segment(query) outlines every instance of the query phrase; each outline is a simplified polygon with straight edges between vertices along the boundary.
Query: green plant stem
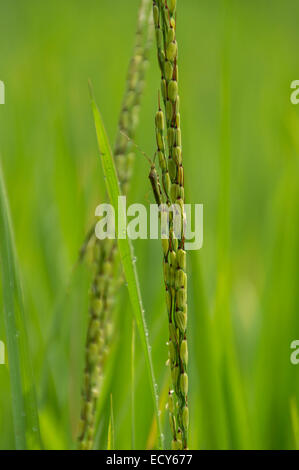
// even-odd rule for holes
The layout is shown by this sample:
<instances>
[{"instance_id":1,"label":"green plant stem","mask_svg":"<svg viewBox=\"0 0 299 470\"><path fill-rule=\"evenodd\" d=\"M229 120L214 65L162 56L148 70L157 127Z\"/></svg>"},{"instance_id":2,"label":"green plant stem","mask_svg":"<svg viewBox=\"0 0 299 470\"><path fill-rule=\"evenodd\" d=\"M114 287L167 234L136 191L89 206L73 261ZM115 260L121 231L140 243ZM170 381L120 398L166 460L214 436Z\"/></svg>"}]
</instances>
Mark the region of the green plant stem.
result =
<instances>
[{"instance_id":1,"label":"green plant stem","mask_svg":"<svg viewBox=\"0 0 299 470\"><path fill-rule=\"evenodd\" d=\"M132 323L132 328L131 349L131 447L133 451L135 448L135 329L136 329L135 325L135 321L133 318Z\"/></svg>"}]
</instances>

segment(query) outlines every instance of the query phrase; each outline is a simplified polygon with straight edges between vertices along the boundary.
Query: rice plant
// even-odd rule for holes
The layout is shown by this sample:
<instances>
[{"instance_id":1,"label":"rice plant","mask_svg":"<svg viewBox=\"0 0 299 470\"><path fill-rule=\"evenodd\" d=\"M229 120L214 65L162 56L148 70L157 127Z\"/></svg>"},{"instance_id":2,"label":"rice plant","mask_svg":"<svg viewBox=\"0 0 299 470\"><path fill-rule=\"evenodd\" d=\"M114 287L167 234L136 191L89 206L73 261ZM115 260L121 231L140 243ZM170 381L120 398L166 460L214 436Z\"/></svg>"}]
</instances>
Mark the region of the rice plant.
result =
<instances>
[{"instance_id":1,"label":"rice plant","mask_svg":"<svg viewBox=\"0 0 299 470\"><path fill-rule=\"evenodd\" d=\"M299 4L293 0L265 2L151 0L109 1L35 0L0 2L0 42L1 46L0 105L0 449L97 449L113 454L140 449L173 449L177 455L187 450L234 449L299 449L298 301L299 255L298 181L299 177L299 107L297 103L298 59L297 47ZM164 239L100 240L95 237L96 207L102 203L112 203L117 221L125 215L118 207L118 196L127 196L128 205L142 205L149 216L150 204L161 206L159 223L162 228L169 212L170 230ZM199 251L187 250L183 202L204 205L204 245ZM88 80L94 89L89 100ZM129 224L137 217L126 214ZM177 232L176 220L183 222Z\"/></svg>"}]
</instances>

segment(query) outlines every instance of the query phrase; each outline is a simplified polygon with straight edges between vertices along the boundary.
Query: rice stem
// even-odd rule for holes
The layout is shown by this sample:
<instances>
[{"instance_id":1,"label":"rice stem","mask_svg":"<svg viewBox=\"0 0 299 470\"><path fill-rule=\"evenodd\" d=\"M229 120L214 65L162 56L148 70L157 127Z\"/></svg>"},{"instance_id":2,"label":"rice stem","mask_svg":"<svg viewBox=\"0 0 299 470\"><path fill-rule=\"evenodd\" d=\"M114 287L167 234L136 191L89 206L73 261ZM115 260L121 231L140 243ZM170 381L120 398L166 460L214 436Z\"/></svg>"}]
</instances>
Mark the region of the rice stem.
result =
<instances>
[{"instance_id":1,"label":"rice stem","mask_svg":"<svg viewBox=\"0 0 299 470\"><path fill-rule=\"evenodd\" d=\"M156 36L158 62L161 74L161 90L164 107L164 112L162 111L159 97L158 109L155 121L157 148L160 170L162 174L163 191L168 206L179 212L181 222L180 237L177 236L173 213L169 218L169 240L162 240L163 252L163 265L169 325L169 362L172 380L172 388L169 392L168 404L170 425L173 437L172 446L173 450L187 449L188 443L189 412L188 405L188 377L187 372L188 356L187 333L187 290L186 253L184 247L184 228L185 224L184 203L184 171L182 161L182 150L180 120L180 103L178 85L178 47L176 37L176 0L153 0L153 12ZM164 134L167 138L167 146L166 148Z\"/></svg>"}]
</instances>

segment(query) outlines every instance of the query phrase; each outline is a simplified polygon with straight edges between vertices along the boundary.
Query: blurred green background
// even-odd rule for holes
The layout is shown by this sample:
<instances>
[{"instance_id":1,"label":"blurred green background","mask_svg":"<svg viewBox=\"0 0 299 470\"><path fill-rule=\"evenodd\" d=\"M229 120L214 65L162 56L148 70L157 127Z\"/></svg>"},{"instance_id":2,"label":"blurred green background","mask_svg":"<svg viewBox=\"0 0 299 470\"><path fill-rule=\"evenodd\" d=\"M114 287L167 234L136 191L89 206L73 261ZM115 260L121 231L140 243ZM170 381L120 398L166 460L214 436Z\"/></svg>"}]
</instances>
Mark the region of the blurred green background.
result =
<instances>
[{"instance_id":1,"label":"blurred green background","mask_svg":"<svg viewBox=\"0 0 299 470\"><path fill-rule=\"evenodd\" d=\"M189 252L190 414L190 448L197 449L290 449L296 447L297 399L299 392L299 368L290 364L290 344L299 334L298 296L299 270L299 219L298 202L299 108L290 103L290 82L299 78L298 33L299 3L295 0L225 0L178 1L178 38L180 49L180 91L187 202L204 203L204 248L199 252ZM127 70L134 42L138 0L9 0L0 0L0 79L6 84L6 104L0 107L0 153L12 216L25 299L25 307L37 396L43 445L48 449L73 449L78 424L90 277L87 265L73 269L84 236L93 221L95 207L106 199L104 179L100 165L87 85L90 78L111 140L115 137ZM159 390L163 389L167 376L167 324L162 283L161 249L158 241L138 241L134 244ZM120 294L115 361L110 367L115 426L115 444L118 449L131 449L130 368L131 310L125 287ZM141 346L137 340L136 379L136 449L146 448L153 419L153 409ZM153 48L136 140L148 154L153 155L155 147L153 118L157 107L158 69ZM11 397L8 368L0 365L0 449L14 448ZM151 199L147 161L138 155L129 202L149 203ZM106 448L111 399L108 391L103 398L102 419L98 434L98 448ZM0 339L6 341L2 313L0 319ZM169 444L168 422L165 415L165 435Z\"/></svg>"}]
</instances>

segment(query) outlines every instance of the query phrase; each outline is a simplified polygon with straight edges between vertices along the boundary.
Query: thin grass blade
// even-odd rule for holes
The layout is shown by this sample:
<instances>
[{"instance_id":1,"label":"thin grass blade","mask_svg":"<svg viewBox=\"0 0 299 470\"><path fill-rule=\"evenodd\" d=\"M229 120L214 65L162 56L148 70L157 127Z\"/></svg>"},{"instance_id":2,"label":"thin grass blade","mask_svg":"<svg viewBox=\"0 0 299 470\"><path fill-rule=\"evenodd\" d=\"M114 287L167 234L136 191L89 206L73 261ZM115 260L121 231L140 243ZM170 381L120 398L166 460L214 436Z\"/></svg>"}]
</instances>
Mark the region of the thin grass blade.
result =
<instances>
[{"instance_id":1,"label":"thin grass blade","mask_svg":"<svg viewBox=\"0 0 299 470\"><path fill-rule=\"evenodd\" d=\"M135 321L133 317L132 324L132 328L131 349L131 439L132 445L131 443L132 450L135 450L135 389L136 385L135 376L135 333L136 326L135 328Z\"/></svg>"},{"instance_id":2,"label":"thin grass blade","mask_svg":"<svg viewBox=\"0 0 299 470\"><path fill-rule=\"evenodd\" d=\"M23 302L20 279L17 266L13 234L9 211L8 203L1 166L0 164L0 246L1 276L5 326L8 357L8 365L10 374L12 401L12 408L15 439L15 444L17 449L40 449L41 447L38 415L36 401L26 327Z\"/></svg>"},{"instance_id":3,"label":"thin grass blade","mask_svg":"<svg viewBox=\"0 0 299 470\"><path fill-rule=\"evenodd\" d=\"M147 327L145 319L140 289L136 267L134 260L132 245L125 235L124 231L118 234L118 227L125 227L125 211L121 204L119 206L119 198L121 195L120 189L110 144L108 138L100 113L94 100L92 90L90 85L91 101L99 149L108 193L111 203L115 210L115 223L118 245L131 302L145 357L156 417L157 421L159 441L159 446L163 448L163 436L161 430L158 402L157 389L154 372Z\"/></svg>"},{"instance_id":4,"label":"thin grass blade","mask_svg":"<svg viewBox=\"0 0 299 470\"><path fill-rule=\"evenodd\" d=\"M115 442L114 438L115 434L114 429L114 421L113 406L113 402L112 395L111 393L110 400L110 418L109 422L108 435L107 450L115 450Z\"/></svg>"}]
</instances>

